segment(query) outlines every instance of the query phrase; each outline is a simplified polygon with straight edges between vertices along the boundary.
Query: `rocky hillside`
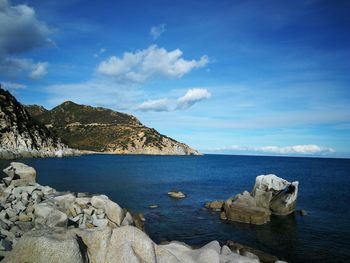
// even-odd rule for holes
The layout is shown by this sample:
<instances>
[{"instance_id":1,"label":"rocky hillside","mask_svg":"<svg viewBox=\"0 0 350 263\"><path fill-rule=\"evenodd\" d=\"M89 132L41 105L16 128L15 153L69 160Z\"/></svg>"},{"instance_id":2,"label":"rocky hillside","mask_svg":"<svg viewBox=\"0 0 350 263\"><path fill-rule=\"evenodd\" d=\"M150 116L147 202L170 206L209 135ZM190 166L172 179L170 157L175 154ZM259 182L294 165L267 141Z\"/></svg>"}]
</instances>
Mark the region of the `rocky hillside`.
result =
<instances>
[{"instance_id":1,"label":"rocky hillside","mask_svg":"<svg viewBox=\"0 0 350 263\"><path fill-rule=\"evenodd\" d=\"M38 157L55 156L70 155L77 153L64 144L55 136L46 127L30 116L26 110L9 92L0 87L0 158L9 159L23 157Z\"/></svg>"},{"instance_id":2,"label":"rocky hillside","mask_svg":"<svg viewBox=\"0 0 350 263\"><path fill-rule=\"evenodd\" d=\"M200 153L186 145L159 133L154 129L146 127L134 116L123 113L113 111L105 108L81 105L68 101L56 107L51 110L47 110L40 106L36 105L25 106L29 113L38 121L44 124L52 131L64 140L69 146L77 149L101 152L105 152L123 154L148 154L171 155L197 155Z\"/></svg>"}]
</instances>

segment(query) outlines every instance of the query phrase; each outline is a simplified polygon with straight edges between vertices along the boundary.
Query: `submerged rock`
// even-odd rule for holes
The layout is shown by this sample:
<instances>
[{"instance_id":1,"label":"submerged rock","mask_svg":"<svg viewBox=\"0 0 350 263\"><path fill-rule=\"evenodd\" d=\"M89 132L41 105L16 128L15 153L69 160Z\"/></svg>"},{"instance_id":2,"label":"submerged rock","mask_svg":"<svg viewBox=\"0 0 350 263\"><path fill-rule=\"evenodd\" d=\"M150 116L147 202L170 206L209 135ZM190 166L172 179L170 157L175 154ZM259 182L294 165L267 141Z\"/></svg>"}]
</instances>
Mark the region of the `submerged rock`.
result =
<instances>
[{"instance_id":1,"label":"submerged rock","mask_svg":"<svg viewBox=\"0 0 350 263\"><path fill-rule=\"evenodd\" d=\"M167 194L171 197L177 199L181 199L186 197L186 195L180 191L169 191Z\"/></svg>"},{"instance_id":2,"label":"submerged rock","mask_svg":"<svg viewBox=\"0 0 350 263\"><path fill-rule=\"evenodd\" d=\"M208 209L219 211L221 210L224 204L224 201L220 200L218 201L213 201L205 203L205 207Z\"/></svg>"}]
</instances>

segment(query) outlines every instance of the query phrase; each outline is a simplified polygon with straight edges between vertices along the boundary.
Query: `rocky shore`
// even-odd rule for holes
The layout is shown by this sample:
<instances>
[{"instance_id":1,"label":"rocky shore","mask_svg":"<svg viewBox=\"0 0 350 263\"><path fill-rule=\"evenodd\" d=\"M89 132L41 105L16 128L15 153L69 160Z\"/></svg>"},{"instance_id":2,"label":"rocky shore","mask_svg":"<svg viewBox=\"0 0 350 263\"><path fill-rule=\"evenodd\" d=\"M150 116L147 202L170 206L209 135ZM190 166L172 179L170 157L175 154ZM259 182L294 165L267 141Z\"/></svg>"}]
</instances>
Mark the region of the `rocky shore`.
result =
<instances>
[{"instance_id":1,"label":"rocky shore","mask_svg":"<svg viewBox=\"0 0 350 263\"><path fill-rule=\"evenodd\" d=\"M14 162L3 171L4 175L0 184L0 254L3 262L35 262L39 263L54 262L76 263L91 262L150 263L239 263L262 262L257 255L245 250L232 250L226 245L221 246L216 240L196 250L183 243L173 241L167 244L156 244L143 231L143 216L123 209L119 205L103 195L91 195L84 193L59 192L48 186L42 186L36 182L36 173L35 169L24 164Z\"/></svg>"}]
</instances>

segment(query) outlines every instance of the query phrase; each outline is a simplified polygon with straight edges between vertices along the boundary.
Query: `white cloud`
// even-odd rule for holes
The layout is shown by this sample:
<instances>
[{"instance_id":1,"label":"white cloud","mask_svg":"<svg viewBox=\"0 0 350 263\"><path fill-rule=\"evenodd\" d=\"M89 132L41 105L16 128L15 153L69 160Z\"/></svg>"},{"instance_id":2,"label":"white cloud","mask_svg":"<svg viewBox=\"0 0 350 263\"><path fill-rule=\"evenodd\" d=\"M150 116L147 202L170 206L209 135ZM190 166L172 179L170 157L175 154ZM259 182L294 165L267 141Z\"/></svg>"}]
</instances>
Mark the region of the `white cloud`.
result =
<instances>
[{"instance_id":1,"label":"white cloud","mask_svg":"<svg viewBox=\"0 0 350 263\"><path fill-rule=\"evenodd\" d=\"M308 145L298 145L281 147L277 146L273 146L251 147L247 147L243 146L235 145L228 147L223 148L215 149L215 151L232 151L253 152L268 153L279 154L283 154L281 155L288 154L296 154L310 155L315 154L332 153L336 151L332 148L329 148L311 144L306 144Z\"/></svg>"},{"instance_id":2,"label":"white cloud","mask_svg":"<svg viewBox=\"0 0 350 263\"><path fill-rule=\"evenodd\" d=\"M160 99L156 100L149 100L142 103L138 106L138 110L145 111L169 111L170 109L170 101L167 99Z\"/></svg>"},{"instance_id":3,"label":"white cloud","mask_svg":"<svg viewBox=\"0 0 350 263\"><path fill-rule=\"evenodd\" d=\"M186 109L190 107L196 103L203 100L207 99L211 97L211 93L206 89L200 88L195 88L187 91L186 94L178 99L176 109Z\"/></svg>"},{"instance_id":4,"label":"white cloud","mask_svg":"<svg viewBox=\"0 0 350 263\"><path fill-rule=\"evenodd\" d=\"M177 99L165 99L149 100L144 102L138 106L138 110L145 111L169 111L184 110L189 108L198 102L207 99L211 97L211 93L207 89L201 88L194 88L188 90L185 95Z\"/></svg>"},{"instance_id":5,"label":"white cloud","mask_svg":"<svg viewBox=\"0 0 350 263\"><path fill-rule=\"evenodd\" d=\"M48 46L55 44L49 38L52 32L44 22L37 19L34 9L24 4L12 6L8 0L0 0L0 75L11 78L16 78L19 74L23 73L32 78L37 78L41 77L47 73L47 62L41 62L37 63L30 59L25 59L12 56L23 53L39 47Z\"/></svg>"},{"instance_id":6,"label":"white cloud","mask_svg":"<svg viewBox=\"0 0 350 263\"><path fill-rule=\"evenodd\" d=\"M98 65L97 72L102 75L113 77L120 81L124 81L140 83L144 82L150 78L158 76L172 78L179 78L192 70L192 69L199 68L206 66L208 62L208 57L205 55L198 60L186 60L182 58L183 54L181 50L177 49L168 52L166 49L157 47L156 45L152 45L146 49L134 52L125 52L121 58L114 56L112 56Z\"/></svg>"},{"instance_id":7,"label":"white cloud","mask_svg":"<svg viewBox=\"0 0 350 263\"><path fill-rule=\"evenodd\" d=\"M153 38L154 40L158 39L161 35L163 33L166 31L166 24L160 24L156 26L152 26L150 30L150 34Z\"/></svg>"},{"instance_id":8,"label":"white cloud","mask_svg":"<svg viewBox=\"0 0 350 263\"><path fill-rule=\"evenodd\" d=\"M29 76L33 79L37 79L42 77L47 74L48 63L46 62L40 62L38 63L33 65L33 68Z\"/></svg>"},{"instance_id":9,"label":"white cloud","mask_svg":"<svg viewBox=\"0 0 350 263\"><path fill-rule=\"evenodd\" d=\"M38 79L42 77L47 74L48 63L46 62L35 62L31 59L13 58L8 57L1 61L0 66L0 71L1 75L9 76L11 78L15 78L22 74L24 74L33 79Z\"/></svg>"}]
</instances>

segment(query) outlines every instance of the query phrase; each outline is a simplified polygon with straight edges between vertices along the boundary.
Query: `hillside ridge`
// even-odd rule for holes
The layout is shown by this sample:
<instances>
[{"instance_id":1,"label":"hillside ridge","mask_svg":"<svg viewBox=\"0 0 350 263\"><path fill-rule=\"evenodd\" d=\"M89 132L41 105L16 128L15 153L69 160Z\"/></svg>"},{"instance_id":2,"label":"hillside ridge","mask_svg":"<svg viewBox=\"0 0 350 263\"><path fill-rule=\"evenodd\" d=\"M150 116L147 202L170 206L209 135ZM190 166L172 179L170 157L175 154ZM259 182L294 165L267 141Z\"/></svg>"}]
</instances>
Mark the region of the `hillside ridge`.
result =
<instances>
[{"instance_id":1,"label":"hillside ridge","mask_svg":"<svg viewBox=\"0 0 350 263\"><path fill-rule=\"evenodd\" d=\"M27 105L26 108L33 118L42 123L55 134L71 147L81 150L85 150L98 152L124 154L139 154L162 155L199 155L200 153L187 145L161 134L157 131L142 124L135 116L128 114L101 107L94 107L80 104L70 101L66 101L50 110L38 105Z\"/></svg>"}]
</instances>

